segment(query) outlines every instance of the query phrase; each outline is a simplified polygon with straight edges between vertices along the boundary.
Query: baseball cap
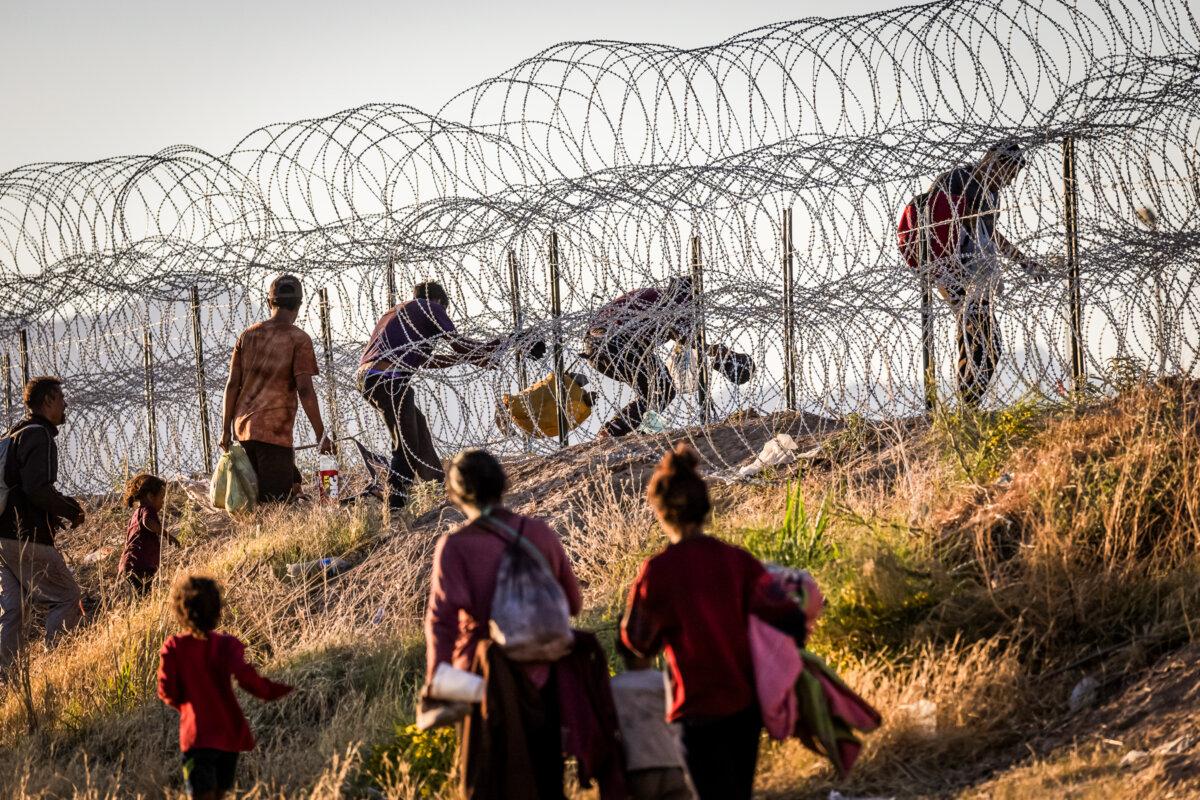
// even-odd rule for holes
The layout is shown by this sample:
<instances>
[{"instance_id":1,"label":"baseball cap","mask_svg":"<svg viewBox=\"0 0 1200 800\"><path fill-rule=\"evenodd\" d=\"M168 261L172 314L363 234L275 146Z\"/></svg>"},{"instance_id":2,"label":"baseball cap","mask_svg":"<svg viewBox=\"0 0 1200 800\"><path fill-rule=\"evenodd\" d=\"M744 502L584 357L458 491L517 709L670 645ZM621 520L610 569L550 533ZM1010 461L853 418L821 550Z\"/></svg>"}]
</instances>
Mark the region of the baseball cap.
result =
<instances>
[{"instance_id":1,"label":"baseball cap","mask_svg":"<svg viewBox=\"0 0 1200 800\"><path fill-rule=\"evenodd\" d=\"M302 286L299 278L290 274L285 274L278 277L271 283L268 294L268 299L272 301L292 299L302 300L303 296Z\"/></svg>"}]
</instances>

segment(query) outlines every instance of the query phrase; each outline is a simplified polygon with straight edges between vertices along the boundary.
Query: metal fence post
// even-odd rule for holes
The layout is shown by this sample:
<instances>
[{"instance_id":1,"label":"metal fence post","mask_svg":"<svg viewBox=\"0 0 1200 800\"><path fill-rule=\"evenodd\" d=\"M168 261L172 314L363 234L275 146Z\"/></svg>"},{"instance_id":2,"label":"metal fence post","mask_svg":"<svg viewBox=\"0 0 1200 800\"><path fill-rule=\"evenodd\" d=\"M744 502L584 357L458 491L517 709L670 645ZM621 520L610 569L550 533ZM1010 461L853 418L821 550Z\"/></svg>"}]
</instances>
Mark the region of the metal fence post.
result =
<instances>
[{"instance_id":1,"label":"metal fence post","mask_svg":"<svg viewBox=\"0 0 1200 800\"><path fill-rule=\"evenodd\" d=\"M922 368L925 403L926 411L931 413L936 406L937 396L935 345L933 321L933 307L931 277L929 267L929 237L932 232L929 226L928 211L926 201L919 201L917 207L918 254L920 293L920 304L922 340Z\"/></svg>"},{"instance_id":2,"label":"metal fence post","mask_svg":"<svg viewBox=\"0 0 1200 800\"><path fill-rule=\"evenodd\" d=\"M706 424L711 420L711 405L709 387L709 369L707 357L707 346L704 316L704 300L703 267L701 252L701 240L699 235L692 235L690 242L690 262L692 282L692 302L695 315L695 325L693 333L698 367L698 403L701 424Z\"/></svg>"},{"instance_id":3,"label":"metal fence post","mask_svg":"<svg viewBox=\"0 0 1200 800\"><path fill-rule=\"evenodd\" d=\"M11 363L11 355L6 351L3 356L4 386L5 420L7 426L11 426L12 396Z\"/></svg>"},{"instance_id":4,"label":"metal fence post","mask_svg":"<svg viewBox=\"0 0 1200 800\"><path fill-rule=\"evenodd\" d=\"M212 474L213 469L213 456L211 439L210 422L206 388L201 319L200 297L197 285L191 288L191 318L195 360L195 367L203 456L206 473Z\"/></svg>"},{"instance_id":5,"label":"metal fence post","mask_svg":"<svg viewBox=\"0 0 1200 800\"><path fill-rule=\"evenodd\" d=\"M155 391L153 369L152 331L147 327L143 332L144 387L148 444L148 469L153 474L158 474L157 429L155 411Z\"/></svg>"},{"instance_id":6,"label":"metal fence post","mask_svg":"<svg viewBox=\"0 0 1200 800\"><path fill-rule=\"evenodd\" d=\"M794 293L792 208L783 209L782 224L783 270L784 362L785 402L787 411L795 411L797 407L796 384L796 352L794 336Z\"/></svg>"},{"instance_id":7,"label":"metal fence post","mask_svg":"<svg viewBox=\"0 0 1200 800\"><path fill-rule=\"evenodd\" d=\"M1066 235L1066 250L1070 312L1072 374L1075 392L1081 390L1086 383L1086 369L1082 317L1082 303L1078 251L1078 211L1077 180L1075 162L1075 140L1069 135L1063 139L1063 180L1065 200L1064 204Z\"/></svg>"},{"instance_id":8,"label":"metal fence post","mask_svg":"<svg viewBox=\"0 0 1200 800\"><path fill-rule=\"evenodd\" d=\"M22 380L22 386L28 383L31 377L30 372L29 353L27 332L24 328L19 330L18 335L19 358Z\"/></svg>"},{"instance_id":9,"label":"metal fence post","mask_svg":"<svg viewBox=\"0 0 1200 800\"><path fill-rule=\"evenodd\" d=\"M507 263L509 272L512 314L514 333L520 333L523 329L523 318L521 306L518 264L515 253L510 249L507 253ZM524 354L518 350L516 357L516 367L519 390L523 391L527 385L527 375Z\"/></svg>"},{"instance_id":10,"label":"metal fence post","mask_svg":"<svg viewBox=\"0 0 1200 800\"><path fill-rule=\"evenodd\" d=\"M393 255L389 257L386 274L386 286L388 310L390 310L396 306L397 302L397 295L396 280Z\"/></svg>"},{"instance_id":11,"label":"metal fence post","mask_svg":"<svg viewBox=\"0 0 1200 800\"><path fill-rule=\"evenodd\" d=\"M336 442L338 433L337 427L336 384L334 369L334 358L328 289L321 288L319 298L319 309L322 341L324 347L327 397L326 402L329 416L328 433L330 439Z\"/></svg>"},{"instance_id":12,"label":"metal fence post","mask_svg":"<svg viewBox=\"0 0 1200 800\"><path fill-rule=\"evenodd\" d=\"M562 313L558 239L556 231L551 231L549 238L549 258L551 309L553 324L553 366L555 378L559 447L566 447L568 443L567 417L566 413L567 403L563 357L563 334L561 317Z\"/></svg>"}]
</instances>

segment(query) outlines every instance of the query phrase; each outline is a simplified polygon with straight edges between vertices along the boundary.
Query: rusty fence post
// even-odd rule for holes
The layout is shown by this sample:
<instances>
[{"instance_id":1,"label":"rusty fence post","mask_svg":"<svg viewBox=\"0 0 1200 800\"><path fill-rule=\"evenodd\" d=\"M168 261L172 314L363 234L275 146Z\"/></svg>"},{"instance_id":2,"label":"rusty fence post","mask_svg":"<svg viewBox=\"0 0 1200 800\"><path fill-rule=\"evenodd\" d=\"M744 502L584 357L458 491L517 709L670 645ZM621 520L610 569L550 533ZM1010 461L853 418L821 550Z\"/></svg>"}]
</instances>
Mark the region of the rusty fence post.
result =
<instances>
[{"instance_id":1,"label":"rusty fence post","mask_svg":"<svg viewBox=\"0 0 1200 800\"><path fill-rule=\"evenodd\" d=\"M191 289L191 302L190 306L195 362L195 369L203 459L206 473L211 474L213 470L213 455L211 438L210 421L206 387L199 290L194 285Z\"/></svg>"},{"instance_id":2,"label":"rusty fence post","mask_svg":"<svg viewBox=\"0 0 1200 800\"><path fill-rule=\"evenodd\" d=\"M153 474L158 474L157 430L155 408L155 397L153 347L153 341L151 329L147 326L143 331L144 393L146 415L146 427L148 439L148 469Z\"/></svg>"},{"instance_id":3,"label":"rusty fence post","mask_svg":"<svg viewBox=\"0 0 1200 800\"><path fill-rule=\"evenodd\" d=\"M797 410L796 377L795 316L794 299L794 280L793 213L791 207L783 209L782 224L783 273L783 310L785 403L788 412Z\"/></svg>"},{"instance_id":4,"label":"rusty fence post","mask_svg":"<svg viewBox=\"0 0 1200 800\"><path fill-rule=\"evenodd\" d=\"M511 307L514 333L520 333L523 329L523 317L521 305L520 290L519 267L515 253L510 249L507 253L507 263L509 274L511 298ZM527 386L527 373L524 354L518 350L516 357L516 367L519 391L523 391Z\"/></svg>"},{"instance_id":5,"label":"rusty fence post","mask_svg":"<svg viewBox=\"0 0 1200 800\"><path fill-rule=\"evenodd\" d=\"M28 339L27 330L23 328L18 333L19 362L21 373L22 386L28 383L31 377L30 370Z\"/></svg>"},{"instance_id":6,"label":"rusty fence post","mask_svg":"<svg viewBox=\"0 0 1200 800\"><path fill-rule=\"evenodd\" d=\"M551 231L549 237L549 258L551 313L553 321L553 365L556 394L557 419L559 445L564 448L568 445L567 414L566 414L568 399L565 385L562 319L561 284L558 237L556 231Z\"/></svg>"},{"instance_id":7,"label":"rusty fence post","mask_svg":"<svg viewBox=\"0 0 1200 800\"><path fill-rule=\"evenodd\" d=\"M338 418L336 398L336 378L334 368L335 363L332 337L331 310L328 292L328 288L321 288L319 298L319 309L322 340L324 348L327 396L326 401L329 417L327 428L327 434L332 441L337 441L338 431Z\"/></svg>"},{"instance_id":8,"label":"rusty fence post","mask_svg":"<svg viewBox=\"0 0 1200 800\"><path fill-rule=\"evenodd\" d=\"M698 366L698 405L701 424L707 424L711 417L711 403L709 387L710 381L705 324L703 266L700 235L693 235L690 240L690 265L692 281L692 299L695 322L693 332L695 352Z\"/></svg>"},{"instance_id":9,"label":"rusty fence post","mask_svg":"<svg viewBox=\"0 0 1200 800\"><path fill-rule=\"evenodd\" d=\"M1082 304L1078 250L1078 200L1074 137L1067 135L1063 141L1063 166L1064 210L1066 233L1066 251L1070 313L1073 390L1078 391L1084 387L1086 380L1085 346L1083 337Z\"/></svg>"}]
</instances>

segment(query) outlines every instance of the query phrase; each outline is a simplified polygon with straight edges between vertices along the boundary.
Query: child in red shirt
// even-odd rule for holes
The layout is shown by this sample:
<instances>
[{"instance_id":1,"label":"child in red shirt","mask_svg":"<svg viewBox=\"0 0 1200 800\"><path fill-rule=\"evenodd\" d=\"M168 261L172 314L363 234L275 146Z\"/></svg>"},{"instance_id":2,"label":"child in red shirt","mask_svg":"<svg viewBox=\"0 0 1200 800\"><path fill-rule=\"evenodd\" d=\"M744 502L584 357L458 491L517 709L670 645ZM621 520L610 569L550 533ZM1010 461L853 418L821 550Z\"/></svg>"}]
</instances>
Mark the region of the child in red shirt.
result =
<instances>
[{"instance_id":1,"label":"child in red shirt","mask_svg":"<svg viewBox=\"0 0 1200 800\"><path fill-rule=\"evenodd\" d=\"M245 645L234 636L216 632L222 605L219 585L212 578L188 575L178 582L172 591L172 606L178 621L187 632L169 637L161 649L158 676L158 694L163 701L180 712L180 746L188 794L196 800L220 800L234 785L238 754L253 749L255 741L233 691L231 678L249 693L264 700L278 699L292 691L293 687L263 678L244 658Z\"/></svg>"},{"instance_id":2,"label":"child in red shirt","mask_svg":"<svg viewBox=\"0 0 1200 800\"><path fill-rule=\"evenodd\" d=\"M142 473L127 481L124 501L126 506L134 510L127 527L127 537L118 567L118 576L123 577L132 585L138 594L146 594L160 565L161 541L165 538L178 548L179 543L173 536L165 532L160 515L165 503L166 493L166 483L158 476Z\"/></svg>"}]
</instances>

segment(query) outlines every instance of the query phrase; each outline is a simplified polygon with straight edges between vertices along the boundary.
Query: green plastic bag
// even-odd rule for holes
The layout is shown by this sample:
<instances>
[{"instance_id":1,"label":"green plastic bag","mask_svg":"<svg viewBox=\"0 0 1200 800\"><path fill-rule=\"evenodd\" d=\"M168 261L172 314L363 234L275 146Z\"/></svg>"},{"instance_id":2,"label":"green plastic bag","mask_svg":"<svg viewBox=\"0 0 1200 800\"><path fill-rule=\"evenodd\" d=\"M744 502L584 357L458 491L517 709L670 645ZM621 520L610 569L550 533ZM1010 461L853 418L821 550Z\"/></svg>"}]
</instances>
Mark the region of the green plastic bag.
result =
<instances>
[{"instance_id":1,"label":"green plastic bag","mask_svg":"<svg viewBox=\"0 0 1200 800\"><path fill-rule=\"evenodd\" d=\"M228 452L221 454L210 481L209 499L213 506L220 509L225 508L225 502L232 471L232 458Z\"/></svg>"},{"instance_id":2,"label":"green plastic bag","mask_svg":"<svg viewBox=\"0 0 1200 800\"><path fill-rule=\"evenodd\" d=\"M228 452L222 454L210 482L210 500L214 506L235 513L252 511L255 507L258 493L257 477L245 451L239 443L233 443Z\"/></svg>"}]
</instances>

